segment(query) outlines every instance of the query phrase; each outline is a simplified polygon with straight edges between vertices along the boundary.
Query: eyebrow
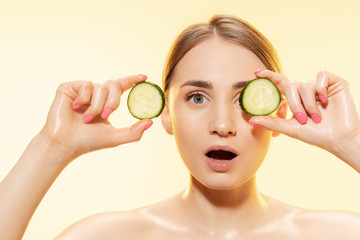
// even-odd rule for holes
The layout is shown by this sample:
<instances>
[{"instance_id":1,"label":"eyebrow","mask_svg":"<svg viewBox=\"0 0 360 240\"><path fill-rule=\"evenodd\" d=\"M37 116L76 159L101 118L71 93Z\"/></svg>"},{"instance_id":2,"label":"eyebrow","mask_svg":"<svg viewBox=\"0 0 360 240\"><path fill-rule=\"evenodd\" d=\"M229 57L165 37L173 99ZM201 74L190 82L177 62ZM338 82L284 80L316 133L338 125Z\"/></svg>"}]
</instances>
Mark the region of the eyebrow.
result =
<instances>
[{"instance_id":1,"label":"eyebrow","mask_svg":"<svg viewBox=\"0 0 360 240\"><path fill-rule=\"evenodd\" d=\"M249 81L252 81L250 80L246 81L241 81L237 82L234 84L233 84L232 88L235 90L243 88Z\"/></svg>"},{"instance_id":2,"label":"eyebrow","mask_svg":"<svg viewBox=\"0 0 360 240\"><path fill-rule=\"evenodd\" d=\"M190 86L203 88L208 89L213 89L213 86L211 82L202 80L190 80L184 83L180 86L181 88L186 86ZM243 88L250 80L246 81L240 81L233 84L232 87L235 90Z\"/></svg>"},{"instance_id":3,"label":"eyebrow","mask_svg":"<svg viewBox=\"0 0 360 240\"><path fill-rule=\"evenodd\" d=\"M190 80L186 82L181 85L181 88L186 86L190 86L203 88L208 89L213 89L213 87L212 83L208 81L198 80Z\"/></svg>"}]
</instances>

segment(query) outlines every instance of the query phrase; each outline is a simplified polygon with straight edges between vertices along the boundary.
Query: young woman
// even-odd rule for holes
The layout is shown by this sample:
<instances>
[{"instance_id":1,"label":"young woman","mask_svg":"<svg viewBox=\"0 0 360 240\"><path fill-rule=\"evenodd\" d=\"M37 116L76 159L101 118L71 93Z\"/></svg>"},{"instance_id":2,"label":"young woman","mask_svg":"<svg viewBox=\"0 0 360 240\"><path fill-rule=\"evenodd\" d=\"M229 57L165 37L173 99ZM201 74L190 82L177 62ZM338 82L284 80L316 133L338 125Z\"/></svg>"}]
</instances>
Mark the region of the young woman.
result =
<instances>
[{"instance_id":1,"label":"young woman","mask_svg":"<svg viewBox=\"0 0 360 240\"><path fill-rule=\"evenodd\" d=\"M255 175L267 152L271 138L281 133L327 150L360 172L360 121L346 81L331 73L323 71L318 74L315 81L310 83L290 82L281 72L276 53L264 36L247 23L234 17L221 15L212 17L210 22L191 26L182 32L175 42L166 63L163 79L163 86L166 97L166 106L160 118L167 133L174 135L181 156L191 175L189 186L182 192L172 198L154 205L128 212L105 213L83 219L60 234L57 239L255 239L360 239L360 216L351 213L310 211L287 205L263 195L257 191ZM13 169L0 184L0 239L21 239L29 221L39 203L61 171L72 161L82 154L139 140L144 132L152 124L152 120L142 120L128 128L114 129L106 119L119 106L121 94L136 84L146 80L145 75L134 75L101 84L83 81L69 82L60 85L43 129L31 142ZM278 87L285 99L273 116L253 117L242 111L238 103L239 95L245 83L256 77L270 78ZM286 120L287 103L294 117Z\"/></svg>"}]
</instances>

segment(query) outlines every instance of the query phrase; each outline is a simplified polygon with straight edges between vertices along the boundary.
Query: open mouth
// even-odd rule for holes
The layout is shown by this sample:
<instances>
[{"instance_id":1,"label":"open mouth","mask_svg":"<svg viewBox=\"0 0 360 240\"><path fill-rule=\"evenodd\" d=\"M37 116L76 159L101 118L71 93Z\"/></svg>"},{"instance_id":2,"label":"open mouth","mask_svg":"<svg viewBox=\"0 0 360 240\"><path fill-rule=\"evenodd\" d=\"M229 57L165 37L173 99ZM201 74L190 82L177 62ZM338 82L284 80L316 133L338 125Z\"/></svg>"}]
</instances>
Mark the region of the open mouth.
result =
<instances>
[{"instance_id":1,"label":"open mouth","mask_svg":"<svg viewBox=\"0 0 360 240\"><path fill-rule=\"evenodd\" d=\"M234 153L229 151L219 150L212 150L214 151L210 151L205 155L209 158L213 160L224 161L229 161L236 157L237 155Z\"/></svg>"}]
</instances>

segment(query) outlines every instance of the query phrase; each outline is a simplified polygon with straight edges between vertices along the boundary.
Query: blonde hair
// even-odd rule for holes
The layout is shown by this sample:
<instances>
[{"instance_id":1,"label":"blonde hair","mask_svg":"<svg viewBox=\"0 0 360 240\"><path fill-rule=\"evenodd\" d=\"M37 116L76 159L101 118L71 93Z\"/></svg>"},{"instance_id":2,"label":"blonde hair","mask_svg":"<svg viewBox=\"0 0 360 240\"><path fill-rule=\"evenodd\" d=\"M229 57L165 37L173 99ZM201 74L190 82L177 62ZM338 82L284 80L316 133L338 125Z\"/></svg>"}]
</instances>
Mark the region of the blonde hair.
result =
<instances>
[{"instance_id":1,"label":"blonde hair","mask_svg":"<svg viewBox=\"0 0 360 240\"><path fill-rule=\"evenodd\" d=\"M276 51L270 42L256 29L251 25L243 20L233 16L227 15L215 15L208 22L195 24L190 26L181 32L173 44L166 60L163 75L163 89L166 96L177 65L187 52L202 42L215 36L235 44L243 46L254 53L263 62L267 69L277 72L281 72L281 66Z\"/></svg>"}]
</instances>

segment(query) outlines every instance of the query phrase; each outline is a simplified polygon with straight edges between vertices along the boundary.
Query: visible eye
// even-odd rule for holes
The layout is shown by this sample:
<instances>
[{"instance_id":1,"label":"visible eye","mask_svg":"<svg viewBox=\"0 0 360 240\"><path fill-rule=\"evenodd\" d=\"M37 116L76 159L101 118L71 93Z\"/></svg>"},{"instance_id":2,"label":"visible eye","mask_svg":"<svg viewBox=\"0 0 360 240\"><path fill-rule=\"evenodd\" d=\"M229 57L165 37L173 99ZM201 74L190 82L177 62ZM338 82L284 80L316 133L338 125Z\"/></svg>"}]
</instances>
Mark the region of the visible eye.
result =
<instances>
[{"instance_id":1,"label":"visible eye","mask_svg":"<svg viewBox=\"0 0 360 240\"><path fill-rule=\"evenodd\" d=\"M199 93L190 93L190 94L186 96L186 100L189 101L190 101L195 104L201 104L208 101L206 97Z\"/></svg>"},{"instance_id":2,"label":"visible eye","mask_svg":"<svg viewBox=\"0 0 360 240\"><path fill-rule=\"evenodd\" d=\"M241 92L240 94L239 92L239 95L238 93L234 99L234 104L239 104L239 100Z\"/></svg>"}]
</instances>

